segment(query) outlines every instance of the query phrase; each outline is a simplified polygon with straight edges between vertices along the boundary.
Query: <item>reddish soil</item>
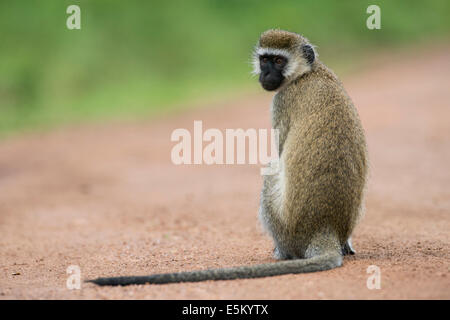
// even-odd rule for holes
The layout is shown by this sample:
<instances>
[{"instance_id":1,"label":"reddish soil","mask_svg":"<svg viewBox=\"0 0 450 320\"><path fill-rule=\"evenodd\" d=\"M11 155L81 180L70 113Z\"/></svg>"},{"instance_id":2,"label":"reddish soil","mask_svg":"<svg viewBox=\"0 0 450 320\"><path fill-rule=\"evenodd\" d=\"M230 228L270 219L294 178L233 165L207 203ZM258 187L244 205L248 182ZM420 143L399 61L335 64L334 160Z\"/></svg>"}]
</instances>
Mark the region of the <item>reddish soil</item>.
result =
<instances>
[{"instance_id":1,"label":"reddish soil","mask_svg":"<svg viewBox=\"0 0 450 320\"><path fill-rule=\"evenodd\" d=\"M450 299L449 246L450 212L450 52L448 47L414 54L409 57L378 57L366 71L342 79L358 110L367 134L371 163L371 174L366 203L366 213L353 238L357 255L345 258L343 267L324 272L257 279L163 285L146 285L123 287L101 287L83 283L81 290L68 290L66 267L79 264L83 280L101 276L134 275L273 262L271 240L263 234L257 220L257 212L261 182L260 165L196 166L175 166L169 158L174 142L170 141L171 132L177 128L193 129L193 120L203 120L203 128L268 128L271 94L262 92L207 108L196 108L179 115L134 123L84 126L37 134L13 137L0 142L0 298L7 299L264 299L406 299L417 298ZM381 270L381 290L369 290L366 285L368 265L378 265Z\"/></svg>"}]
</instances>

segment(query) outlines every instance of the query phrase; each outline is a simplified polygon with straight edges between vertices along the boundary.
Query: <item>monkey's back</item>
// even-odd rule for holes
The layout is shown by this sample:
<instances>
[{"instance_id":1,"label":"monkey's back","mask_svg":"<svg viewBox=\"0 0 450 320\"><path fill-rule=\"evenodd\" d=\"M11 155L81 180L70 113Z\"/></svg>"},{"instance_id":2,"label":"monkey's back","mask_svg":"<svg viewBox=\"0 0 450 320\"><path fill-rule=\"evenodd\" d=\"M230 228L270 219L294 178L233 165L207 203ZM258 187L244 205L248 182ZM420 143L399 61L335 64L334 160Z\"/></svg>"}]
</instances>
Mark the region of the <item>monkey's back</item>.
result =
<instances>
[{"instance_id":1,"label":"monkey's back","mask_svg":"<svg viewBox=\"0 0 450 320\"><path fill-rule=\"evenodd\" d=\"M335 233L342 245L348 239L357 221L361 208L367 171L367 153L364 133L356 110L340 82L333 73L320 63L315 70L293 83L291 88L287 88L275 98L280 101L292 102L295 107L284 115L289 124L289 129L284 132L281 160L284 171L283 215L287 234L295 234L296 240L308 244L309 238L319 233Z\"/></svg>"}]
</instances>

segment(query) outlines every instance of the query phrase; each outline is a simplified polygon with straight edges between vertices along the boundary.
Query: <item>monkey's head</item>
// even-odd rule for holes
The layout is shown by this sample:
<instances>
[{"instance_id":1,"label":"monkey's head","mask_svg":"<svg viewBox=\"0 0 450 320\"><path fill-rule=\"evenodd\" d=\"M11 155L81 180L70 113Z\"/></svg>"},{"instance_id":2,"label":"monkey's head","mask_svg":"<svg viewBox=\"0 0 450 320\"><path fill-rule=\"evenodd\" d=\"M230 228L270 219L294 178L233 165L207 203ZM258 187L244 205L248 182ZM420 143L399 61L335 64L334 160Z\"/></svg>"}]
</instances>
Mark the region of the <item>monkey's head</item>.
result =
<instances>
[{"instance_id":1,"label":"monkey's head","mask_svg":"<svg viewBox=\"0 0 450 320\"><path fill-rule=\"evenodd\" d=\"M316 59L316 54L313 47L307 39L296 33L280 30L276 30L272 29L264 32L261 36L253 54L253 58L254 74L259 75L259 81L264 89L270 91L274 91L296 79L310 71Z\"/></svg>"}]
</instances>

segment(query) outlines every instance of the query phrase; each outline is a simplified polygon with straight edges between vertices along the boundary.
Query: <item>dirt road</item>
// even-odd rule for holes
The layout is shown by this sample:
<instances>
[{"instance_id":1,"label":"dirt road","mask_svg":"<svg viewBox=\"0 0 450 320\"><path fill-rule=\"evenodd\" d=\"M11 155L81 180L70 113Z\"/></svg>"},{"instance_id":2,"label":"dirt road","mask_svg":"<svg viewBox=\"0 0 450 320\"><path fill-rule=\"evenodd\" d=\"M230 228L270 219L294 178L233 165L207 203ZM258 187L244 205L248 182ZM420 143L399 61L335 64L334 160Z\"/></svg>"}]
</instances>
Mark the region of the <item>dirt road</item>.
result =
<instances>
[{"instance_id":1,"label":"dirt road","mask_svg":"<svg viewBox=\"0 0 450 320\"><path fill-rule=\"evenodd\" d=\"M162 286L98 287L84 283L81 290L67 290L67 266L79 265L83 280L100 276L143 274L273 262L271 240L262 233L256 220L261 180L258 165L206 166L175 166L170 159L172 131L177 128L193 129L193 120L203 120L203 128L266 128L270 126L268 108L272 96L264 92L235 101L227 101L209 108L198 108L173 117L138 123L90 126L12 138L0 143L0 298L67 299L77 298L124 299L272 299L359 298L366 299L397 298L450 298L450 238L450 47L413 54L407 58L384 56L375 61L368 71L342 79L358 109L367 134L371 163L371 177L368 190L365 217L354 234L355 256L345 258L343 268L324 272L259 279L166 285ZM369 290L366 285L368 265L377 265L381 271L381 290Z\"/></svg>"}]
</instances>

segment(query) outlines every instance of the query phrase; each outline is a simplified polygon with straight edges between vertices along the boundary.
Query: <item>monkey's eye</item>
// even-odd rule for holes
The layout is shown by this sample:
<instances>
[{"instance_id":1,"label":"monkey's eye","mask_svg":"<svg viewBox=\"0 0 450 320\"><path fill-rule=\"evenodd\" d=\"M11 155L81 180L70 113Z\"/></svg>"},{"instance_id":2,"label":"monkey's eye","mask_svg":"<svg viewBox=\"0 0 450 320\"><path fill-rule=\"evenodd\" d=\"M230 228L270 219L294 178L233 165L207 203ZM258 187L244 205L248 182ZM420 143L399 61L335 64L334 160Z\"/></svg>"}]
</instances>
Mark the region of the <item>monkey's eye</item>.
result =
<instances>
[{"instance_id":1,"label":"monkey's eye","mask_svg":"<svg viewBox=\"0 0 450 320\"><path fill-rule=\"evenodd\" d=\"M265 64L266 63L267 63L269 59L267 57L263 57L261 60L261 62Z\"/></svg>"},{"instance_id":2,"label":"monkey's eye","mask_svg":"<svg viewBox=\"0 0 450 320\"><path fill-rule=\"evenodd\" d=\"M275 61L276 64L280 65L284 63L284 60L281 58L276 58Z\"/></svg>"}]
</instances>

